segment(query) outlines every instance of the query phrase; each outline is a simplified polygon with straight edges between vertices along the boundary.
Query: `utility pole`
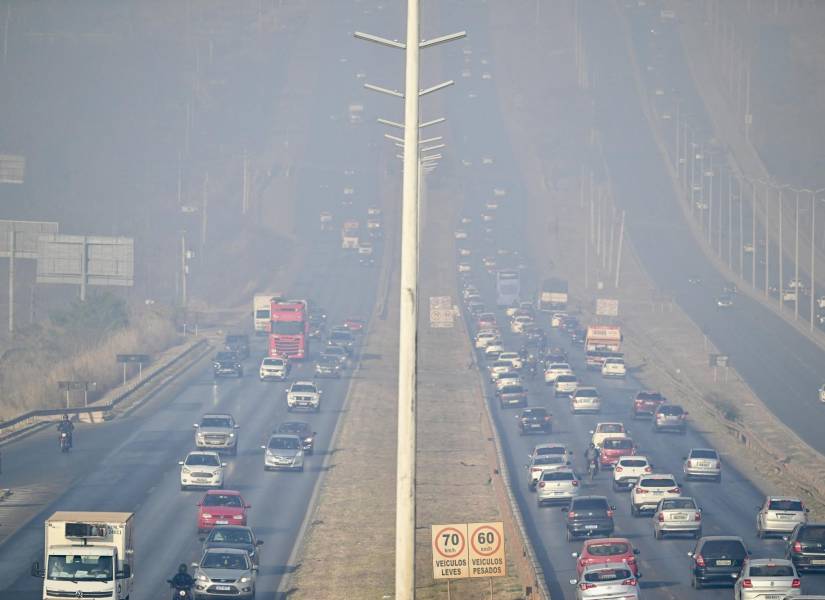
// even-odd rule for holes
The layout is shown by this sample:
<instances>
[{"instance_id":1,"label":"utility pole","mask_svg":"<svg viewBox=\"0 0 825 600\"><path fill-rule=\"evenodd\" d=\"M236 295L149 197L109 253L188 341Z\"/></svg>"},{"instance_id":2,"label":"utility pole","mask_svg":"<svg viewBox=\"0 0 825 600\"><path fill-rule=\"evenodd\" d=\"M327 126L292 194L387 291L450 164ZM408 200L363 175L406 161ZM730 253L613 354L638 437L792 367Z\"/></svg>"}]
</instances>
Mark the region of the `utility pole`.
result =
<instances>
[{"instance_id":1,"label":"utility pole","mask_svg":"<svg viewBox=\"0 0 825 600\"><path fill-rule=\"evenodd\" d=\"M784 258L783 233L783 190L779 189L778 195L779 209L779 237L778 256L779 278L779 306L780 314L783 310L784 297L784 272L783 268Z\"/></svg>"},{"instance_id":2,"label":"utility pole","mask_svg":"<svg viewBox=\"0 0 825 600\"><path fill-rule=\"evenodd\" d=\"M756 288L756 261L758 245L756 239L756 198L757 200L755 182L751 181L750 180L752 192L751 196L752 230L752 236L751 240L752 248L751 256L752 268L752 276L751 283L755 291Z\"/></svg>"},{"instance_id":3,"label":"utility pole","mask_svg":"<svg viewBox=\"0 0 825 600\"><path fill-rule=\"evenodd\" d=\"M184 230L181 234L181 261L180 265L181 281L181 305L185 311L187 304L187 272L188 268L187 263L186 234Z\"/></svg>"},{"instance_id":4,"label":"utility pole","mask_svg":"<svg viewBox=\"0 0 825 600\"><path fill-rule=\"evenodd\" d=\"M770 216L769 212L770 206L769 202L770 194L767 188L767 182L763 182L763 187L765 202L765 221L764 225L765 239L765 272L764 293L766 297L769 297L770 267L770 234L769 223Z\"/></svg>"},{"instance_id":5,"label":"utility pole","mask_svg":"<svg viewBox=\"0 0 825 600\"><path fill-rule=\"evenodd\" d=\"M243 215L247 214L249 205L249 196L248 173L248 158L246 149L244 147L243 156L243 178L242 201L242 213Z\"/></svg>"},{"instance_id":6,"label":"utility pole","mask_svg":"<svg viewBox=\"0 0 825 600\"><path fill-rule=\"evenodd\" d=\"M794 271L795 289L794 316L795 320L798 320L799 314L799 299L801 284L799 277L799 194L799 190L796 190L795 207L795 267ZM811 292L813 295L814 291L812 288Z\"/></svg>"},{"instance_id":7,"label":"utility pole","mask_svg":"<svg viewBox=\"0 0 825 600\"><path fill-rule=\"evenodd\" d=\"M9 231L9 282L8 297L9 307L8 328L10 333L14 333L15 329L14 314L14 292L15 270L15 255L16 233L13 226Z\"/></svg>"},{"instance_id":8,"label":"utility pole","mask_svg":"<svg viewBox=\"0 0 825 600\"><path fill-rule=\"evenodd\" d=\"M6 12L4 22L3 45L3 64L5 67L7 63L8 49L8 38L9 26L11 14L11 0L8 0L6 4Z\"/></svg>"},{"instance_id":9,"label":"utility pole","mask_svg":"<svg viewBox=\"0 0 825 600\"><path fill-rule=\"evenodd\" d=\"M623 240L625 224L625 219L626 213L623 209L621 218L620 229L618 242L617 259L615 278L615 288L619 289L621 267L621 263L623 244Z\"/></svg>"},{"instance_id":10,"label":"utility pole","mask_svg":"<svg viewBox=\"0 0 825 600\"><path fill-rule=\"evenodd\" d=\"M209 175L207 170L204 177L201 221L200 257L201 264L205 259L205 249L207 238L208 216Z\"/></svg>"}]
</instances>

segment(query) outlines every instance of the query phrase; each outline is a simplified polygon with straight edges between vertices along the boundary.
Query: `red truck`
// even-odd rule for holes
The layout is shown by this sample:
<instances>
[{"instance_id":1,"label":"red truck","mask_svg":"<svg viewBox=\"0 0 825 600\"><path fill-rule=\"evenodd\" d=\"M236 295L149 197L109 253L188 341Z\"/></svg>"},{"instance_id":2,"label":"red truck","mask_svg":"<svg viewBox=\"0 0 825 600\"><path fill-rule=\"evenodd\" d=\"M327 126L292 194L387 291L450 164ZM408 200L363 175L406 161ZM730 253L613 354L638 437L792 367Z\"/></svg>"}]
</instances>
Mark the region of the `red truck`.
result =
<instances>
[{"instance_id":1,"label":"red truck","mask_svg":"<svg viewBox=\"0 0 825 600\"><path fill-rule=\"evenodd\" d=\"M269 336L269 357L286 357L292 360L303 360L309 358L309 323L308 304L306 300L276 300L271 303L270 315L271 319L271 332Z\"/></svg>"}]
</instances>

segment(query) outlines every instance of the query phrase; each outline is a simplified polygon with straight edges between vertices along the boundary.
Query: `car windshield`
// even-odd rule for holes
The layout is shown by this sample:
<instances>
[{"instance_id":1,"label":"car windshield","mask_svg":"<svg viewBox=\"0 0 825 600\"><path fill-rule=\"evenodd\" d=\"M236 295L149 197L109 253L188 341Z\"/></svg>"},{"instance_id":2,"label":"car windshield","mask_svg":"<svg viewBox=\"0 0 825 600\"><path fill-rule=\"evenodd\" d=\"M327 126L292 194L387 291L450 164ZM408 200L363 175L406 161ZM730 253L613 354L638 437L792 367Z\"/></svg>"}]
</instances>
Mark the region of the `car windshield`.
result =
<instances>
[{"instance_id":1,"label":"car windshield","mask_svg":"<svg viewBox=\"0 0 825 600\"><path fill-rule=\"evenodd\" d=\"M704 543L701 549L701 554L706 557L711 556L722 556L735 559L743 559L746 555L745 549L741 542L733 540L714 540Z\"/></svg>"},{"instance_id":2,"label":"car windshield","mask_svg":"<svg viewBox=\"0 0 825 600\"><path fill-rule=\"evenodd\" d=\"M561 375L557 377L557 382L560 383L569 383L576 382L576 377L572 375Z\"/></svg>"},{"instance_id":3,"label":"car windshield","mask_svg":"<svg viewBox=\"0 0 825 600\"><path fill-rule=\"evenodd\" d=\"M623 432L623 426L620 424L604 424L599 426L598 431L601 433L619 433Z\"/></svg>"},{"instance_id":4,"label":"car windshield","mask_svg":"<svg viewBox=\"0 0 825 600\"><path fill-rule=\"evenodd\" d=\"M696 507L694 501L691 499L675 499L663 501L662 506L662 510L668 510L673 509L680 510L694 510Z\"/></svg>"},{"instance_id":5,"label":"car windshield","mask_svg":"<svg viewBox=\"0 0 825 600\"><path fill-rule=\"evenodd\" d=\"M329 338L331 340L350 341L354 338L352 336L349 332L337 331L331 334Z\"/></svg>"},{"instance_id":6,"label":"car windshield","mask_svg":"<svg viewBox=\"0 0 825 600\"><path fill-rule=\"evenodd\" d=\"M573 473L568 471L555 471L551 472L545 471L542 475L542 481L571 481L575 479Z\"/></svg>"},{"instance_id":7,"label":"car windshield","mask_svg":"<svg viewBox=\"0 0 825 600\"><path fill-rule=\"evenodd\" d=\"M289 437L274 437L269 440L268 449L279 449L296 450L300 448L300 443L297 438Z\"/></svg>"},{"instance_id":8,"label":"car windshield","mask_svg":"<svg viewBox=\"0 0 825 600\"><path fill-rule=\"evenodd\" d=\"M643 459L625 459L620 461L620 466L625 467L643 467L647 466L647 461Z\"/></svg>"},{"instance_id":9,"label":"car windshield","mask_svg":"<svg viewBox=\"0 0 825 600\"><path fill-rule=\"evenodd\" d=\"M691 450L690 458L697 459L708 459L717 460L718 456L715 450L697 449Z\"/></svg>"},{"instance_id":10,"label":"car windshield","mask_svg":"<svg viewBox=\"0 0 825 600\"><path fill-rule=\"evenodd\" d=\"M598 395L594 388L581 388L576 391L576 397L597 397Z\"/></svg>"},{"instance_id":11,"label":"car windshield","mask_svg":"<svg viewBox=\"0 0 825 600\"><path fill-rule=\"evenodd\" d=\"M501 388L501 394L518 394L523 393L523 387L519 386L508 385Z\"/></svg>"},{"instance_id":12,"label":"car windshield","mask_svg":"<svg viewBox=\"0 0 825 600\"><path fill-rule=\"evenodd\" d=\"M270 358L265 358L263 362L264 366L282 366L286 363L282 360L284 359Z\"/></svg>"},{"instance_id":13,"label":"car windshield","mask_svg":"<svg viewBox=\"0 0 825 600\"><path fill-rule=\"evenodd\" d=\"M752 565L749 569L748 577L794 577L795 575L793 567L789 565Z\"/></svg>"},{"instance_id":14,"label":"car windshield","mask_svg":"<svg viewBox=\"0 0 825 600\"><path fill-rule=\"evenodd\" d=\"M804 510L803 503L799 500L784 499L780 500L770 500L768 507L769 510L786 511L798 511L800 512Z\"/></svg>"},{"instance_id":15,"label":"car windshield","mask_svg":"<svg viewBox=\"0 0 825 600\"><path fill-rule=\"evenodd\" d=\"M242 544L252 544L253 542L251 531L241 528L237 529L229 528L217 528L212 530L208 540L210 542L219 543Z\"/></svg>"},{"instance_id":16,"label":"car windshield","mask_svg":"<svg viewBox=\"0 0 825 600\"><path fill-rule=\"evenodd\" d=\"M248 570L249 567L246 555L242 553L207 552L204 556L201 562L201 568L206 569Z\"/></svg>"},{"instance_id":17,"label":"car windshield","mask_svg":"<svg viewBox=\"0 0 825 600\"><path fill-rule=\"evenodd\" d=\"M325 355L334 357L346 354L346 351L342 348L338 346L331 346L323 349L323 354Z\"/></svg>"},{"instance_id":18,"label":"car windshield","mask_svg":"<svg viewBox=\"0 0 825 600\"><path fill-rule=\"evenodd\" d=\"M288 422L280 425L278 429L278 433L288 433L301 434L308 430L307 424L302 422Z\"/></svg>"},{"instance_id":19,"label":"car windshield","mask_svg":"<svg viewBox=\"0 0 825 600\"><path fill-rule=\"evenodd\" d=\"M602 569L595 571L589 571L584 574L584 580L589 583L594 583L618 581L632 578L632 574L629 569L616 568L618 569Z\"/></svg>"},{"instance_id":20,"label":"car windshield","mask_svg":"<svg viewBox=\"0 0 825 600\"><path fill-rule=\"evenodd\" d=\"M675 481L670 478L644 478L639 484L640 487L675 487L676 485Z\"/></svg>"},{"instance_id":21,"label":"car windshield","mask_svg":"<svg viewBox=\"0 0 825 600\"><path fill-rule=\"evenodd\" d=\"M236 355L232 352L219 352L216 356L215 360L220 362L221 361L233 361L236 359Z\"/></svg>"},{"instance_id":22,"label":"car windshield","mask_svg":"<svg viewBox=\"0 0 825 600\"><path fill-rule=\"evenodd\" d=\"M811 542L825 542L825 526L807 526L802 528L799 534L798 539L802 541Z\"/></svg>"},{"instance_id":23,"label":"car windshield","mask_svg":"<svg viewBox=\"0 0 825 600\"><path fill-rule=\"evenodd\" d=\"M541 447L537 448L535 454L539 456L548 455L561 455L566 453L566 448L562 446L551 446L547 447Z\"/></svg>"},{"instance_id":24,"label":"car windshield","mask_svg":"<svg viewBox=\"0 0 825 600\"><path fill-rule=\"evenodd\" d=\"M641 400L650 401L663 401L664 399L660 393L654 392L641 392L637 395L637 399Z\"/></svg>"},{"instance_id":25,"label":"car windshield","mask_svg":"<svg viewBox=\"0 0 825 600\"><path fill-rule=\"evenodd\" d=\"M677 406L663 406L659 408L659 413L665 415L670 416L674 416L681 415L683 412L682 408Z\"/></svg>"},{"instance_id":26,"label":"car windshield","mask_svg":"<svg viewBox=\"0 0 825 600\"><path fill-rule=\"evenodd\" d=\"M529 418L543 418L547 413L545 409L541 408L535 408L533 409L527 409L523 411L522 416Z\"/></svg>"},{"instance_id":27,"label":"car windshield","mask_svg":"<svg viewBox=\"0 0 825 600\"><path fill-rule=\"evenodd\" d=\"M272 333L286 335L298 335L304 332L304 321L273 321L271 325Z\"/></svg>"},{"instance_id":28,"label":"car windshield","mask_svg":"<svg viewBox=\"0 0 825 600\"><path fill-rule=\"evenodd\" d=\"M293 384L291 388L291 392L298 392L315 393L316 391L314 385L308 384Z\"/></svg>"},{"instance_id":29,"label":"car windshield","mask_svg":"<svg viewBox=\"0 0 825 600\"><path fill-rule=\"evenodd\" d=\"M562 464L566 461L562 455L550 455L548 456L540 456L536 457L533 461L534 465L543 465Z\"/></svg>"},{"instance_id":30,"label":"car windshield","mask_svg":"<svg viewBox=\"0 0 825 600\"><path fill-rule=\"evenodd\" d=\"M621 438L619 439L608 439L603 442L603 448L608 450L629 449L633 448L633 441L628 438Z\"/></svg>"},{"instance_id":31,"label":"car windshield","mask_svg":"<svg viewBox=\"0 0 825 600\"><path fill-rule=\"evenodd\" d=\"M65 555L50 555L48 559L47 576L49 580L81 582L80 581L113 581L112 557L91 555L67 554Z\"/></svg>"},{"instance_id":32,"label":"car windshield","mask_svg":"<svg viewBox=\"0 0 825 600\"><path fill-rule=\"evenodd\" d=\"M208 454L192 454L187 457L185 464L189 466L197 465L201 466L220 466L220 460L216 456Z\"/></svg>"},{"instance_id":33,"label":"car windshield","mask_svg":"<svg viewBox=\"0 0 825 600\"><path fill-rule=\"evenodd\" d=\"M200 424L201 427L218 428L232 428L231 420L227 418L223 417L203 417Z\"/></svg>"},{"instance_id":34,"label":"car windshield","mask_svg":"<svg viewBox=\"0 0 825 600\"><path fill-rule=\"evenodd\" d=\"M226 507L234 507L239 508L243 506L243 503L239 495L219 494L207 494L202 502L203 506Z\"/></svg>"},{"instance_id":35,"label":"car windshield","mask_svg":"<svg viewBox=\"0 0 825 600\"><path fill-rule=\"evenodd\" d=\"M576 512L586 510L597 510L606 511L608 507L606 500L602 498L589 498L585 499L576 499L570 508Z\"/></svg>"},{"instance_id":36,"label":"car windshield","mask_svg":"<svg viewBox=\"0 0 825 600\"><path fill-rule=\"evenodd\" d=\"M628 544L623 542L613 542L609 543L594 543L587 546L587 551L590 555L597 556L607 556L620 555L628 553L630 549Z\"/></svg>"}]
</instances>

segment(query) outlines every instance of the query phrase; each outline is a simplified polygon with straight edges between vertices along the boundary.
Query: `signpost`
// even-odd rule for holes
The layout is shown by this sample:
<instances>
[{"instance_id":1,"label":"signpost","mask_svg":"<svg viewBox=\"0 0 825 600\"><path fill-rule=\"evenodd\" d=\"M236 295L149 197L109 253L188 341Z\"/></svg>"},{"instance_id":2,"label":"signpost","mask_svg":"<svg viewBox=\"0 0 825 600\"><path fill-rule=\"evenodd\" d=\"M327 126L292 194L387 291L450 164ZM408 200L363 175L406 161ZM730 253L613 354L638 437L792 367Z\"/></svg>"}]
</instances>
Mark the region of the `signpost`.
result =
<instances>
[{"instance_id":1,"label":"signpost","mask_svg":"<svg viewBox=\"0 0 825 600\"><path fill-rule=\"evenodd\" d=\"M430 326L433 328L452 328L454 324L455 311L453 307L452 301L450 296L436 296L430 298L429 314L430 316Z\"/></svg>"},{"instance_id":2,"label":"signpost","mask_svg":"<svg viewBox=\"0 0 825 600\"><path fill-rule=\"evenodd\" d=\"M725 382L727 382L727 377L729 360L729 356L724 354L714 354L709 354L709 364L713 369L714 378L714 382L718 381L717 380L717 367L721 367L724 368Z\"/></svg>"},{"instance_id":3,"label":"signpost","mask_svg":"<svg viewBox=\"0 0 825 600\"><path fill-rule=\"evenodd\" d=\"M437 580L447 579L448 600L450 596L450 580L455 579L486 577L490 578L490 594L493 595L492 578L506 576L506 562L503 523L499 522L482 523L431 525L433 560L433 577Z\"/></svg>"},{"instance_id":4,"label":"signpost","mask_svg":"<svg viewBox=\"0 0 825 600\"><path fill-rule=\"evenodd\" d=\"M123 368L123 385L126 385L127 375L127 364L133 363L137 363L139 367L138 380L142 379L142 365L147 364L151 361L151 357L146 354L118 354L116 356L117 362L122 364Z\"/></svg>"},{"instance_id":5,"label":"signpost","mask_svg":"<svg viewBox=\"0 0 825 600\"><path fill-rule=\"evenodd\" d=\"M0 154L0 183L23 184L25 176L25 157L20 155Z\"/></svg>"},{"instance_id":6,"label":"signpost","mask_svg":"<svg viewBox=\"0 0 825 600\"><path fill-rule=\"evenodd\" d=\"M58 381L58 390L66 392L66 409L70 408L70 391L78 391L82 390L84 393L84 408L88 407L88 391L96 389L96 382L84 381Z\"/></svg>"}]
</instances>

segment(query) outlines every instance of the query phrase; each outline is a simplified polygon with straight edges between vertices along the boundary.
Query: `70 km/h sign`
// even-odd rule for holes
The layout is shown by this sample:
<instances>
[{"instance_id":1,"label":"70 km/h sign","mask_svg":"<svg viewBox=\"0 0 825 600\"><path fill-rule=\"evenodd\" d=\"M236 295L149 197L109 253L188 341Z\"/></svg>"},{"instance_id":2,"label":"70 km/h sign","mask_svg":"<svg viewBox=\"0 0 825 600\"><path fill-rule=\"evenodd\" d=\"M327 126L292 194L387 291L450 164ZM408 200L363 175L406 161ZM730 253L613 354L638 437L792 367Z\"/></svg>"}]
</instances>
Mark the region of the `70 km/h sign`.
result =
<instances>
[{"instance_id":1,"label":"70 km/h sign","mask_svg":"<svg viewBox=\"0 0 825 600\"><path fill-rule=\"evenodd\" d=\"M433 572L435 580L444 579L453 579L466 578L470 576L467 542L467 524L432 525Z\"/></svg>"}]
</instances>

